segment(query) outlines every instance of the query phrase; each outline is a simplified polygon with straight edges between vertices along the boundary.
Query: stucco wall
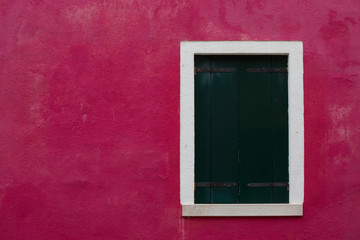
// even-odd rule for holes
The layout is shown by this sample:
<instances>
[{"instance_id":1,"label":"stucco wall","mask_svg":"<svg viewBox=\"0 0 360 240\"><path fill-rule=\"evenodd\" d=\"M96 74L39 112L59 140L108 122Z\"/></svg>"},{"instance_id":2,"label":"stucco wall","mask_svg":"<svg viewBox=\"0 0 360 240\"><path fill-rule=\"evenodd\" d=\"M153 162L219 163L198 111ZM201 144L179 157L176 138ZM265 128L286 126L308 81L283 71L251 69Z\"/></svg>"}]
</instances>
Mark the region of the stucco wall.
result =
<instances>
[{"instance_id":1,"label":"stucco wall","mask_svg":"<svg viewBox=\"0 0 360 240\"><path fill-rule=\"evenodd\" d=\"M92 239L96 240L123 239L359 239L360 191L360 16L360 2L356 0L290 1L273 0L223 1L108 1L1 0L0 8L0 240L15 239ZM179 124L180 40L299 40L304 42L305 154L305 197L303 217L235 218L182 218L179 193Z\"/></svg>"}]
</instances>

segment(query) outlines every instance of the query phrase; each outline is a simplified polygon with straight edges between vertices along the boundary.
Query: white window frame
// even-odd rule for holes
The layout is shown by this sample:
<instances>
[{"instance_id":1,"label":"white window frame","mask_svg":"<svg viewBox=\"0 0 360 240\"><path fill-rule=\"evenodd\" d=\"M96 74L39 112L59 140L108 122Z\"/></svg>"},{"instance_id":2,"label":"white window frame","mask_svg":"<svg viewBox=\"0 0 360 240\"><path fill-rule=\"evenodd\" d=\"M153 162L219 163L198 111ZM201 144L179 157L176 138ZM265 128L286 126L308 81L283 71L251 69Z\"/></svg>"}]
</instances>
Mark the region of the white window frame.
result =
<instances>
[{"instance_id":1,"label":"white window frame","mask_svg":"<svg viewBox=\"0 0 360 240\"><path fill-rule=\"evenodd\" d=\"M303 216L304 185L304 140L303 99L303 43L299 41L191 41L185 41L181 43L181 65L180 69L181 73L180 90L180 197L183 216ZM194 138L195 134L194 123L194 55L288 55L288 94L289 108L288 108L289 120L289 204L194 204L194 179L195 143Z\"/></svg>"}]
</instances>

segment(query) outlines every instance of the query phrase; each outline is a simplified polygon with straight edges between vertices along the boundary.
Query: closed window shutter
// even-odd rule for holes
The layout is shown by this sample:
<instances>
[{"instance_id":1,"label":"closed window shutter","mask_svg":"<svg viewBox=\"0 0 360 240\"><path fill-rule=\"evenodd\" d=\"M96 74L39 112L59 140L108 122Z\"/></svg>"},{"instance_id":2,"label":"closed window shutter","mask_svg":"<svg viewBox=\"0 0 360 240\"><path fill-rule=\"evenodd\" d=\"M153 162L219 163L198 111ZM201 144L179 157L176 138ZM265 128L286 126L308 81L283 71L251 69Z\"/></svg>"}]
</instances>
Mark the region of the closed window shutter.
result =
<instances>
[{"instance_id":1,"label":"closed window shutter","mask_svg":"<svg viewBox=\"0 0 360 240\"><path fill-rule=\"evenodd\" d=\"M286 185L277 184L270 185L272 183L288 183L288 124L287 101L287 73L283 71L273 71L273 69L285 69L287 64L287 56L195 56L195 65L196 72L195 81L195 203L288 203L288 190ZM269 187L258 187L265 183L270 183Z\"/></svg>"}]
</instances>

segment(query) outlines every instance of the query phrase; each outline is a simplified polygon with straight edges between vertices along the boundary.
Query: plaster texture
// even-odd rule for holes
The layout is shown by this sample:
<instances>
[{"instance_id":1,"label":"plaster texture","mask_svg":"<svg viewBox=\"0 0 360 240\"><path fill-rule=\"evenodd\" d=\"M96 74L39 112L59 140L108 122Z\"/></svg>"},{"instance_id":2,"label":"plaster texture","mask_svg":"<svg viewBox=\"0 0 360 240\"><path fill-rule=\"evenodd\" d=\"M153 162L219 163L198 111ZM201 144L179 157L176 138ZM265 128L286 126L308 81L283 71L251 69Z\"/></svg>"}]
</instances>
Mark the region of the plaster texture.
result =
<instances>
[{"instance_id":1,"label":"plaster texture","mask_svg":"<svg viewBox=\"0 0 360 240\"><path fill-rule=\"evenodd\" d=\"M228 1L214 0L154 1L116 0L61 0L1 0L0 5L0 240L77 239L107 240L122 239L198 239L360 239L359 222L360 206L360 74L360 1L354 0L293 1L269 0ZM216 41L303 41L304 61L305 182L303 217L277 217L181 218L180 191L180 41Z\"/></svg>"}]
</instances>

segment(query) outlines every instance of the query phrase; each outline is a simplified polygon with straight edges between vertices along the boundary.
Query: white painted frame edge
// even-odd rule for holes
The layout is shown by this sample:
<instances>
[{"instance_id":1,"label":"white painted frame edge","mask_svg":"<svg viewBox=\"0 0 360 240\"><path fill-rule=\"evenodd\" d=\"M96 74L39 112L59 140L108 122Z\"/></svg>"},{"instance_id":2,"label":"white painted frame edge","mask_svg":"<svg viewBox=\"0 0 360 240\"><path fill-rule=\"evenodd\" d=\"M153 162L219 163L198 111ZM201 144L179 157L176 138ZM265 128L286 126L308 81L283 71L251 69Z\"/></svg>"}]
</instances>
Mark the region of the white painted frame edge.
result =
<instances>
[{"instance_id":1,"label":"white painted frame edge","mask_svg":"<svg viewBox=\"0 0 360 240\"><path fill-rule=\"evenodd\" d=\"M288 55L288 84L289 108L289 204L253 204L262 210L263 214L270 213L274 216L280 216L287 208L291 209L295 206L301 205L301 216L304 196L304 120L303 115L304 111L303 104L303 43L298 41L227 41L187 42L181 42L180 71L180 182L180 198L183 209L183 216L190 216L189 211L199 212L195 209L201 208L203 213L207 208L209 213L217 213L213 216L233 216L227 211L225 207L216 207L222 204L207 204L203 206L200 204L194 204L194 113L194 55L222 55L226 54L231 55ZM251 205L246 204L231 204L232 208L237 214L236 216L264 216L252 208L248 212L243 209ZM213 215L200 215L203 216L211 216ZM238 207L238 211L233 209Z\"/></svg>"},{"instance_id":2,"label":"white painted frame edge","mask_svg":"<svg viewBox=\"0 0 360 240\"><path fill-rule=\"evenodd\" d=\"M302 204L191 204L189 205L182 205L182 216L303 216L303 208Z\"/></svg>"}]
</instances>

